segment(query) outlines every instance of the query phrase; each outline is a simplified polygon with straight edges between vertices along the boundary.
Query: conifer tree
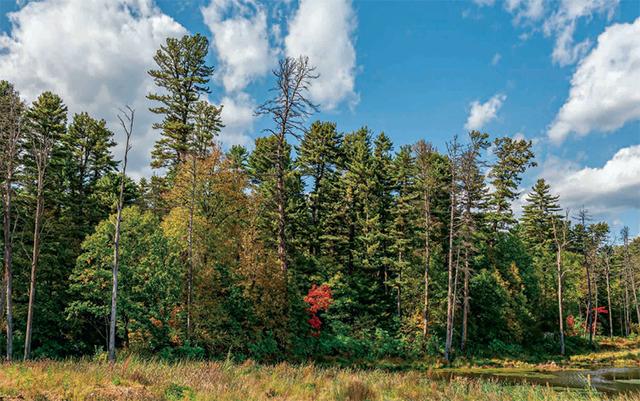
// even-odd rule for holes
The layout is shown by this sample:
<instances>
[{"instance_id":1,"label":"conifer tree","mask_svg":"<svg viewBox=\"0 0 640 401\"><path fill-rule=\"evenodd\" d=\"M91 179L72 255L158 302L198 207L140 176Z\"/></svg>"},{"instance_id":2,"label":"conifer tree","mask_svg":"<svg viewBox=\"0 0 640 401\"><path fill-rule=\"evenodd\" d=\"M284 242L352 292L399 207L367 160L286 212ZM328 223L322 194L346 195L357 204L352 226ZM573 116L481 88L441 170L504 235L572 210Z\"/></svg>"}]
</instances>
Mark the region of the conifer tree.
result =
<instances>
[{"instance_id":1,"label":"conifer tree","mask_svg":"<svg viewBox=\"0 0 640 401\"><path fill-rule=\"evenodd\" d=\"M9 82L0 80L0 175L3 181L2 189L3 211L3 242L4 246L3 259L3 266L4 272L2 282L2 290L0 294L0 314L6 309L6 359L11 360L13 356L13 235L11 229L12 225L13 209L14 177L19 167L19 161L21 150L21 141L23 133L23 117L25 106L19 94Z\"/></svg>"},{"instance_id":2,"label":"conifer tree","mask_svg":"<svg viewBox=\"0 0 640 401\"><path fill-rule=\"evenodd\" d=\"M169 167L171 173L176 166L187 159L194 124L192 120L196 111L196 107L201 96L211 91L207 85L213 72L213 67L206 65L209 43L206 37L198 34L192 36L186 35L181 38L167 38L165 44L155 53L154 60L159 68L148 71L155 83L163 92L157 93L148 93L147 98L160 104L155 107L150 108L150 111L163 117L162 121L153 125L154 129L160 130L162 138L157 141L152 152L152 167L157 168Z\"/></svg>"},{"instance_id":3,"label":"conifer tree","mask_svg":"<svg viewBox=\"0 0 640 401\"><path fill-rule=\"evenodd\" d=\"M463 250L463 310L461 340L461 352L465 351L468 333L468 322L470 310L470 299L471 259L477 250L475 237L478 235L480 222L484 208L483 202L486 196L486 188L484 180L484 175L481 170L481 152L489 146L488 134L473 131L469 133L470 142L460 159L460 178L461 186L460 201L462 208L460 215L460 233Z\"/></svg>"},{"instance_id":4,"label":"conifer tree","mask_svg":"<svg viewBox=\"0 0 640 401\"><path fill-rule=\"evenodd\" d=\"M446 161L434 148L430 143L421 140L414 146L416 169L416 189L419 194L419 210L421 222L421 230L423 246L423 291L422 314L422 329L424 337L428 334L429 322L429 305L430 271L433 253L437 245L436 233L442 222L438 215L437 207L439 198L445 190L447 185L445 171Z\"/></svg>"},{"instance_id":5,"label":"conifer tree","mask_svg":"<svg viewBox=\"0 0 640 401\"><path fill-rule=\"evenodd\" d=\"M28 176L35 184L36 188L35 192L36 204L33 217L34 223L34 228L31 265L31 274L29 292L28 311L25 335L24 360L30 358L36 283L36 276L41 246L42 222L45 204L45 187L47 175L47 170L54 155L59 150L61 145L60 140L66 129L67 113L67 108L58 96L50 92L45 92L39 96L26 113L26 146L28 154Z\"/></svg>"},{"instance_id":6,"label":"conifer tree","mask_svg":"<svg viewBox=\"0 0 640 401\"><path fill-rule=\"evenodd\" d=\"M497 159L489 173L490 182L494 189L488 200L489 211L486 217L491 224L493 235L507 229L516 222L513 216L511 205L518 195L518 186L521 181L522 175L527 168L535 166L534 155L531 149L531 141L513 139L508 137L502 137L494 139L494 153Z\"/></svg>"},{"instance_id":7,"label":"conifer tree","mask_svg":"<svg viewBox=\"0 0 640 401\"><path fill-rule=\"evenodd\" d=\"M396 312L398 316L402 316L402 289L405 284L403 275L412 264L415 247L416 229L415 224L417 217L416 201L419 195L415 189L416 170L414 157L410 146L402 146L393 161L392 175L395 198L391 212L392 218L390 233L391 250L396 254L392 264L395 276L396 298Z\"/></svg>"},{"instance_id":8,"label":"conifer tree","mask_svg":"<svg viewBox=\"0 0 640 401\"><path fill-rule=\"evenodd\" d=\"M319 255L321 246L320 241L325 232L323 232L325 215L329 206L328 196L334 189L337 180L336 169L340 159L340 149L342 137L337 131L335 123L315 121L304 135L297 150L297 164L303 177L309 177L312 181L312 186L308 196L311 216L311 226L310 230L313 237L310 242L310 252L315 255Z\"/></svg>"}]
</instances>

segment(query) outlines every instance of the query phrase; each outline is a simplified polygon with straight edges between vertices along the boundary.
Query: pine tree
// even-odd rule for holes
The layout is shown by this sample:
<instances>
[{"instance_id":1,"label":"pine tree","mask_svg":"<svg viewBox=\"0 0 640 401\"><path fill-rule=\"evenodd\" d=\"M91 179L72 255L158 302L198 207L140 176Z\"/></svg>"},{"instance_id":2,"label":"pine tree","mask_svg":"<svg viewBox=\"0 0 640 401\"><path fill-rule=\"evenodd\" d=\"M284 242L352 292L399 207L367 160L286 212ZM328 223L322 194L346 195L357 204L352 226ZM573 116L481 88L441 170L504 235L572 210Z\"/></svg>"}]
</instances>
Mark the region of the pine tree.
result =
<instances>
[{"instance_id":1,"label":"pine tree","mask_svg":"<svg viewBox=\"0 0 640 401\"><path fill-rule=\"evenodd\" d=\"M489 147L488 134L474 131L469 133L470 143L460 158L460 178L461 186L460 201L462 208L460 215L460 230L461 244L463 248L463 271L464 275L463 292L463 311L461 341L461 352L465 351L468 333L468 322L470 310L470 298L471 260L477 251L476 238L480 230L479 226L483 216L485 206L483 202L486 197L486 188L484 180L484 175L481 170L482 163L480 159L482 151Z\"/></svg>"},{"instance_id":2,"label":"pine tree","mask_svg":"<svg viewBox=\"0 0 640 401\"><path fill-rule=\"evenodd\" d=\"M3 267L4 271L0 296L0 313L6 308L6 359L11 360L13 356L13 234L11 230L12 224L13 207L14 177L18 168L21 149L21 141L23 133L23 117L25 106L19 94L9 82L0 80L0 150L0 173L3 180L2 190L3 210L3 241L4 245L3 260Z\"/></svg>"},{"instance_id":3,"label":"pine tree","mask_svg":"<svg viewBox=\"0 0 640 401\"><path fill-rule=\"evenodd\" d=\"M167 38L166 43L156 52L154 59L158 67L148 72L162 92L148 94L146 98L160 103L159 106L150 108L150 112L164 116L162 122L154 124L153 128L161 131L162 138L157 141L152 152L152 167L157 168L169 167L171 173L179 163L183 162L187 159L194 126L193 120L200 97L211 92L207 85L214 69L206 64L209 43L206 37L197 34L192 36L186 35L179 39L175 38Z\"/></svg>"},{"instance_id":4,"label":"pine tree","mask_svg":"<svg viewBox=\"0 0 640 401\"><path fill-rule=\"evenodd\" d=\"M396 312L398 316L402 316L402 289L406 284L406 279L402 276L407 274L409 267L413 265L413 257L415 253L416 237L416 222L418 218L416 204L419 194L416 190L416 167L411 146L402 146L394 158L392 171L393 185L395 194L394 201L391 211L392 220L390 230L391 249L395 256L392 266L395 277L396 297Z\"/></svg>"},{"instance_id":5,"label":"pine tree","mask_svg":"<svg viewBox=\"0 0 640 401\"><path fill-rule=\"evenodd\" d=\"M430 143L421 140L414 146L416 169L416 189L419 193L419 206L420 222L423 247L423 291L422 314L422 328L424 337L428 334L429 323L429 294L431 277L430 272L433 255L438 243L437 233L442 226L442 217L438 207L442 200L443 195L447 196L446 189L448 183L446 176L447 163L445 158L437 152Z\"/></svg>"},{"instance_id":6,"label":"pine tree","mask_svg":"<svg viewBox=\"0 0 640 401\"><path fill-rule=\"evenodd\" d=\"M35 101L26 113L26 144L28 155L27 169L29 178L35 182L36 190L35 189L36 204L34 215L34 230L31 265L31 275L29 293L28 312L25 335L24 359L26 360L30 358L36 283L36 276L41 247L42 221L45 204L45 187L47 175L47 170L56 152L60 150L61 144L60 140L66 129L67 113L67 108L58 96L50 92L45 92Z\"/></svg>"},{"instance_id":7,"label":"pine tree","mask_svg":"<svg viewBox=\"0 0 640 401\"><path fill-rule=\"evenodd\" d=\"M446 328L445 351L444 356L446 361L450 362L451 358L455 308L456 300L456 281L458 274L458 263L454 263L454 244L458 235L457 230L458 210L459 177L459 173L461 153L461 146L456 135L452 141L447 145L450 168L450 181L449 190L450 194L449 217L448 242L448 254L447 263L448 269L447 292L447 315Z\"/></svg>"},{"instance_id":8,"label":"pine tree","mask_svg":"<svg viewBox=\"0 0 640 401\"><path fill-rule=\"evenodd\" d=\"M560 208L558 204L559 197L551 194L550 187L543 179L539 179L532 188L523 207L523 214L519 233L531 257L541 292L538 303L544 307L536 309L537 322L547 331L551 330L554 326L546 326L547 322L551 323L553 319L550 314L554 312L552 307L556 293L554 282L553 264L554 256L553 248L554 242L552 220L557 219Z\"/></svg>"},{"instance_id":9,"label":"pine tree","mask_svg":"<svg viewBox=\"0 0 640 401\"><path fill-rule=\"evenodd\" d=\"M106 122L102 120L96 120L86 113L74 114L72 121L67 130L61 137L62 149L64 161L63 178L66 182L61 185L70 187L65 201L69 218L78 229L75 247L79 253L79 241L92 230L95 225L109 214L104 212L91 202L91 196L98 181L107 174L114 172L117 164L110 152L115 145L112 132L106 128Z\"/></svg>"},{"instance_id":10,"label":"pine tree","mask_svg":"<svg viewBox=\"0 0 640 401\"><path fill-rule=\"evenodd\" d=\"M510 204L518 197L518 186L522 179L521 175L525 172L527 168L535 166L534 155L531 149L532 141L518 140L507 137L494 139L494 153L497 159L489 173L490 182L494 189L488 199L489 212L487 216L492 228L494 235L507 229L516 222Z\"/></svg>"},{"instance_id":11,"label":"pine tree","mask_svg":"<svg viewBox=\"0 0 640 401\"><path fill-rule=\"evenodd\" d=\"M310 229L312 237L310 244L310 252L314 255L319 255L321 246L321 237L326 234L324 218L330 205L329 193L333 191L337 180L336 169L340 159L340 149L342 137L336 130L336 123L315 121L305 133L297 150L297 158L296 163L299 167L302 175L312 180L312 187L308 197L309 207L311 215L311 225Z\"/></svg>"},{"instance_id":12,"label":"pine tree","mask_svg":"<svg viewBox=\"0 0 640 401\"><path fill-rule=\"evenodd\" d=\"M548 249L552 241L552 219L556 217L561 208L558 206L559 196L551 194L550 187L544 179L538 179L528 195L526 199L526 203L523 207L523 215L521 220L523 236L532 249L540 250L544 250Z\"/></svg>"}]
</instances>

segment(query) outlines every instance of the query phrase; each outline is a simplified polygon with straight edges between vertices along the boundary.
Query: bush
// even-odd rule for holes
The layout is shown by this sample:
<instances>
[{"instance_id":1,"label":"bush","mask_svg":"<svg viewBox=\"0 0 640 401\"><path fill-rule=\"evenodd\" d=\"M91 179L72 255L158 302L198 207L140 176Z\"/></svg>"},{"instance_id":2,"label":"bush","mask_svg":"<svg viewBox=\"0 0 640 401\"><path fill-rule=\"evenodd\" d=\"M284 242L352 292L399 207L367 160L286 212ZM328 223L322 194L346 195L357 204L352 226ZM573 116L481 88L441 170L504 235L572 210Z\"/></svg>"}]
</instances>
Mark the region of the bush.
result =
<instances>
[{"instance_id":1,"label":"bush","mask_svg":"<svg viewBox=\"0 0 640 401\"><path fill-rule=\"evenodd\" d=\"M177 360L181 360L185 359L190 360L200 360L204 359L205 355L205 350L201 347L197 346L193 346L187 341L182 346L176 347L166 347L161 350L159 354L161 358L172 361Z\"/></svg>"},{"instance_id":2,"label":"bush","mask_svg":"<svg viewBox=\"0 0 640 401\"><path fill-rule=\"evenodd\" d=\"M502 357L507 356L512 357L516 357L523 354L523 350L521 346L517 344L507 344L499 340L495 339L490 342L488 348L488 352L493 356L497 356Z\"/></svg>"},{"instance_id":3,"label":"bush","mask_svg":"<svg viewBox=\"0 0 640 401\"><path fill-rule=\"evenodd\" d=\"M260 338L255 342L248 346L250 354L254 359L258 361L271 362L278 360L281 355L277 342L272 332L267 332L265 336Z\"/></svg>"}]
</instances>

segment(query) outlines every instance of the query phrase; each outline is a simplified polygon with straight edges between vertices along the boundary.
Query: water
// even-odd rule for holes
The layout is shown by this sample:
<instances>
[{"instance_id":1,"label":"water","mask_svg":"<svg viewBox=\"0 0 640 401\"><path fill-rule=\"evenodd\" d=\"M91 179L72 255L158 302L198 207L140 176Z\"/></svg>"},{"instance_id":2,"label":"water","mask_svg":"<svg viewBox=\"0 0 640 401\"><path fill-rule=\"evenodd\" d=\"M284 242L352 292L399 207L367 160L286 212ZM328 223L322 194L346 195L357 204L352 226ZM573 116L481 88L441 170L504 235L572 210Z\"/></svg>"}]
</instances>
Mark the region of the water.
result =
<instances>
[{"instance_id":1,"label":"water","mask_svg":"<svg viewBox=\"0 0 640 401\"><path fill-rule=\"evenodd\" d=\"M603 369L584 370L543 371L497 370L466 372L458 372L452 371L440 373L441 377L449 379L456 377L468 377L481 378L509 384L530 384L550 386L557 388L591 389L608 393L615 393L640 392L640 368L601 368Z\"/></svg>"}]
</instances>

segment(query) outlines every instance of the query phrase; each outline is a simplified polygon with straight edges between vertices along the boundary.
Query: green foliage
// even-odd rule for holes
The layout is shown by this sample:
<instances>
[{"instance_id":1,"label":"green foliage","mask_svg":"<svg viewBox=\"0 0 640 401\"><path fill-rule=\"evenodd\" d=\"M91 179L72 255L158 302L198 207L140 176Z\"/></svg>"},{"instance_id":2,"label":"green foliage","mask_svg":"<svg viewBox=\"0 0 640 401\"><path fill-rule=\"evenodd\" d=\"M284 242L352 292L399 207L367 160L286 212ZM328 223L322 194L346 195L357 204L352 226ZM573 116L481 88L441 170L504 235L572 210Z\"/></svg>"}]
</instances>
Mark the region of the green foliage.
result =
<instances>
[{"instance_id":1,"label":"green foliage","mask_svg":"<svg viewBox=\"0 0 640 401\"><path fill-rule=\"evenodd\" d=\"M218 127L217 110L213 110L205 103L198 102L201 95L209 93L208 83L214 69L206 64L209 43L206 37L197 34L192 36L186 35L181 38L168 38L156 53L154 59L158 68L148 72L158 87L162 89L162 93L149 93L147 99L158 102L158 106L150 108L150 111L163 116L163 121L152 126L161 131L162 138L157 141L152 152L152 166L157 168L166 167L175 168L179 163L184 161L191 147L190 143L194 126L204 127L204 130L199 130L204 136L200 135L199 143L207 143L216 129L211 130L211 125ZM195 123L193 121L194 115L198 116Z\"/></svg>"},{"instance_id":2,"label":"green foliage","mask_svg":"<svg viewBox=\"0 0 640 401\"><path fill-rule=\"evenodd\" d=\"M124 344L141 351L150 351L159 350L171 344L172 333L175 329L172 322L176 309L181 284L176 279L178 264L168 242L160 229L158 219L149 212L142 212L136 206L123 209L121 232L121 258L119 275L120 287L118 303L118 337ZM83 253L79 256L71 277L70 291L74 299L65 312L78 331L85 331L94 335L87 337L98 339L104 335L110 309L110 290L111 268L113 261L113 236L115 215L97 225L95 233L87 237L82 246Z\"/></svg>"}]
</instances>

